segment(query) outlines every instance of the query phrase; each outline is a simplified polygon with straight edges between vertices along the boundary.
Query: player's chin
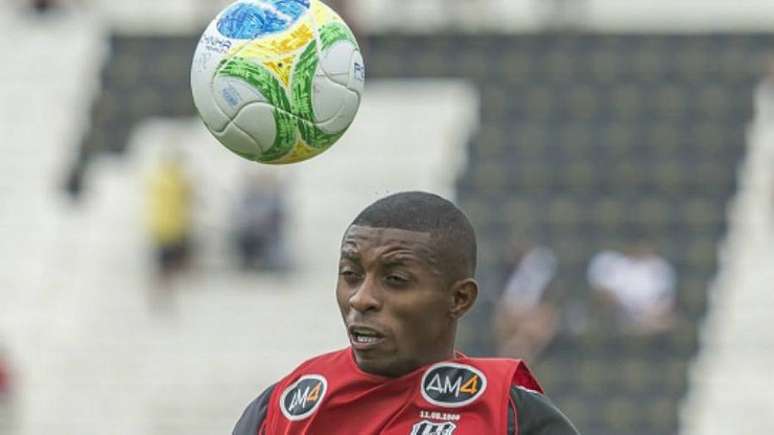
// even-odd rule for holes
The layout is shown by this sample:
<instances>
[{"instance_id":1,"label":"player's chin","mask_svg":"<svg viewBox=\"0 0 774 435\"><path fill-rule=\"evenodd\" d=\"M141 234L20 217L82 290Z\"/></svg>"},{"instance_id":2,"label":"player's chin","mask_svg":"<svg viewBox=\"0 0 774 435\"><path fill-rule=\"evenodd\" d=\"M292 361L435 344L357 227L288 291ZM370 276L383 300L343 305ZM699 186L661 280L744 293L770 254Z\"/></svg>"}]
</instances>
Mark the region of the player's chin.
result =
<instances>
[{"instance_id":1,"label":"player's chin","mask_svg":"<svg viewBox=\"0 0 774 435\"><path fill-rule=\"evenodd\" d=\"M359 353L355 350L355 359L359 368L365 372L374 375L392 377L393 375L393 367L394 363L393 358L387 355L376 355L372 353Z\"/></svg>"},{"instance_id":2,"label":"player's chin","mask_svg":"<svg viewBox=\"0 0 774 435\"><path fill-rule=\"evenodd\" d=\"M367 361L377 363L389 359L390 355L394 353L389 351L384 343L382 343L366 346L354 342L350 344L352 349L359 362L360 361Z\"/></svg>"},{"instance_id":3,"label":"player's chin","mask_svg":"<svg viewBox=\"0 0 774 435\"><path fill-rule=\"evenodd\" d=\"M353 343L352 347L354 355L359 367L368 373L379 374L390 367L395 358L395 351L390 349L386 345L382 346L372 346L368 347L356 346Z\"/></svg>"}]
</instances>

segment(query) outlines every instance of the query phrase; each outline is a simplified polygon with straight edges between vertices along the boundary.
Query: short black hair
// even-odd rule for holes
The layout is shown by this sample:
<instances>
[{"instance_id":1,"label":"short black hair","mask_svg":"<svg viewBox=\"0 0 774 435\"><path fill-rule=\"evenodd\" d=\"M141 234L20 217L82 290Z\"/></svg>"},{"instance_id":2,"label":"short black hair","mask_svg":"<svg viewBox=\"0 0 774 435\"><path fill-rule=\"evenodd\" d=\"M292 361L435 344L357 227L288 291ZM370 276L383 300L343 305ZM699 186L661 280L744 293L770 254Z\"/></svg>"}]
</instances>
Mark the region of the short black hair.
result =
<instances>
[{"instance_id":1,"label":"short black hair","mask_svg":"<svg viewBox=\"0 0 774 435\"><path fill-rule=\"evenodd\" d=\"M474 229L464 212L451 202L435 194L418 191L410 191L393 194L378 200L367 207L356 217L350 226L356 225L377 228L390 228L430 233L436 253L441 259L440 272L451 281L473 277L476 269L477 255L477 243Z\"/></svg>"}]
</instances>

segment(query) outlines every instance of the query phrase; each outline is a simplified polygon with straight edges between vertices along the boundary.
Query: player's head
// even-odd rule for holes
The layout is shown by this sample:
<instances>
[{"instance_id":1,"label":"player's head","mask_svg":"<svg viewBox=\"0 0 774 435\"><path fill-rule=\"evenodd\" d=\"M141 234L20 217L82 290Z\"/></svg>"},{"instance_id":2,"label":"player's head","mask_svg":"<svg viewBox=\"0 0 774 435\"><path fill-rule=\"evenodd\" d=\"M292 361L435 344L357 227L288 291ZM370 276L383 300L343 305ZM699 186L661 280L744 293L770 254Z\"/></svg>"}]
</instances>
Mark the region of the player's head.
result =
<instances>
[{"instance_id":1,"label":"player's head","mask_svg":"<svg viewBox=\"0 0 774 435\"><path fill-rule=\"evenodd\" d=\"M337 300L348 331L358 365L366 372L388 376L400 376L420 366L452 356L457 321L475 302L478 290L474 276L476 264L476 243L474 231L466 216L452 203L436 195L422 192L403 192L378 200L360 213L346 231L342 242L337 289Z\"/></svg>"}]
</instances>

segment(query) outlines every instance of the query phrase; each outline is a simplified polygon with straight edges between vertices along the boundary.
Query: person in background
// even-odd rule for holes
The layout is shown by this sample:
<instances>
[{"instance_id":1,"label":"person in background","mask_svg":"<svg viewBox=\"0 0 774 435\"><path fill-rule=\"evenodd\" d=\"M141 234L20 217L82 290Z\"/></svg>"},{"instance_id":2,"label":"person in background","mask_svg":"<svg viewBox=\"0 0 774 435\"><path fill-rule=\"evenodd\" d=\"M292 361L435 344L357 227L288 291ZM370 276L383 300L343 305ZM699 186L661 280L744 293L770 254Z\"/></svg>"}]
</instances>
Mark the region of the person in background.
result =
<instances>
[{"instance_id":1,"label":"person in background","mask_svg":"<svg viewBox=\"0 0 774 435\"><path fill-rule=\"evenodd\" d=\"M650 244L644 240L634 244L623 253L614 251L603 251L593 256L588 269L588 279L592 288L597 294L605 307L612 309L616 321L623 332L643 335L659 333L669 330L675 322L675 272L671 264L657 254Z\"/></svg>"},{"instance_id":2,"label":"person in background","mask_svg":"<svg viewBox=\"0 0 774 435\"><path fill-rule=\"evenodd\" d=\"M276 179L266 173L256 173L246 176L241 195L236 205L233 220L235 224L234 233L234 243L240 259L240 265L243 270L254 270L258 269L277 270L285 267L283 243L284 204L278 184Z\"/></svg>"},{"instance_id":3,"label":"person in background","mask_svg":"<svg viewBox=\"0 0 774 435\"><path fill-rule=\"evenodd\" d=\"M159 279L162 285L166 284L171 277L183 270L187 267L191 246L191 230L192 186L189 178L183 167L182 156L178 153L171 152L164 155L159 163L150 174L147 185L147 226L154 248Z\"/></svg>"},{"instance_id":4,"label":"person in background","mask_svg":"<svg viewBox=\"0 0 774 435\"><path fill-rule=\"evenodd\" d=\"M559 328L559 313L551 298L547 297L557 271L558 261L552 250L544 246L516 245L514 249L515 258L511 266L511 272L496 310L495 319L495 329L498 345L498 354L505 357L521 358L528 361L534 361L555 336Z\"/></svg>"}]
</instances>

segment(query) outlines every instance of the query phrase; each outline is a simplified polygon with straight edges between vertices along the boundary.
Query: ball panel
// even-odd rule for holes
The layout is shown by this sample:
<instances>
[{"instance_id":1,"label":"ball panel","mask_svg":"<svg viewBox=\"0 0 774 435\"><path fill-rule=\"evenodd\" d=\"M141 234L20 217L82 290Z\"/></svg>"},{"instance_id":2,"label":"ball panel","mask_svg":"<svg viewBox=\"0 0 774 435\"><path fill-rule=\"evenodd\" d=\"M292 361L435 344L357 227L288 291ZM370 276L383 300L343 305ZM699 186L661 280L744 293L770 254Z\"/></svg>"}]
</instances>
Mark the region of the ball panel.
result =
<instances>
[{"instance_id":1,"label":"ball panel","mask_svg":"<svg viewBox=\"0 0 774 435\"><path fill-rule=\"evenodd\" d=\"M347 83L347 87L362 96L364 90L365 78L365 64L362 55L359 51L353 51L350 63L351 67L350 72L349 79Z\"/></svg>"},{"instance_id":2,"label":"ball panel","mask_svg":"<svg viewBox=\"0 0 774 435\"><path fill-rule=\"evenodd\" d=\"M321 44L321 52L329 49L336 43L340 41L348 41L352 44L359 50L357 43L350 29L342 22L338 21L334 21L326 24L319 28L319 36Z\"/></svg>"},{"instance_id":3,"label":"ball panel","mask_svg":"<svg viewBox=\"0 0 774 435\"><path fill-rule=\"evenodd\" d=\"M269 35L245 42L231 51L229 55L243 57L252 59L259 63L269 61L278 61L289 57L293 58L311 42L315 37L313 26L309 17L303 17L296 24L288 29L288 31L274 35Z\"/></svg>"},{"instance_id":4,"label":"ball panel","mask_svg":"<svg viewBox=\"0 0 774 435\"><path fill-rule=\"evenodd\" d=\"M286 57L275 60L271 60L262 62L262 65L274 74L286 89L289 85L295 59L294 55Z\"/></svg>"},{"instance_id":5,"label":"ball panel","mask_svg":"<svg viewBox=\"0 0 774 435\"><path fill-rule=\"evenodd\" d=\"M335 143L344 134L345 130L329 133L321 129L314 123L304 120L299 120L298 125L301 136L305 143L306 143L313 148L320 150L326 149Z\"/></svg>"},{"instance_id":6,"label":"ball panel","mask_svg":"<svg viewBox=\"0 0 774 435\"><path fill-rule=\"evenodd\" d=\"M215 133L216 138L228 149L244 158L251 160L255 160L259 153L259 147L252 137L243 131L234 123L229 123L227 127L220 133Z\"/></svg>"},{"instance_id":7,"label":"ball panel","mask_svg":"<svg viewBox=\"0 0 774 435\"><path fill-rule=\"evenodd\" d=\"M356 112L359 105L359 96L342 85L330 80L326 75L320 74L316 42L312 42L299 57L295 67L292 83L292 102L293 114L305 122L299 124L302 138L311 147L323 149L327 148L339 138L354 118L354 114L348 119L350 113ZM326 122L326 129L320 129L316 123L322 120ZM350 58L346 58L345 63L350 65Z\"/></svg>"},{"instance_id":8,"label":"ball panel","mask_svg":"<svg viewBox=\"0 0 774 435\"><path fill-rule=\"evenodd\" d=\"M315 124L302 120L298 120L298 129L302 132L302 137L295 142L288 154L276 159L268 159L258 158L262 163L277 164L284 164L295 163L309 159L318 155L326 151L343 135L344 131L337 134L327 134L321 131ZM306 135L317 141L315 145L310 144L303 136Z\"/></svg>"},{"instance_id":9,"label":"ball panel","mask_svg":"<svg viewBox=\"0 0 774 435\"><path fill-rule=\"evenodd\" d=\"M359 108L360 96L355 92L339 86L340 91L337 97L342 101L339 111L328 120L317 123L317 127L323 132L329 134L333 134L337 133L340 135L344 133L352 123Z\"/></svg>"},{"instance_id":10,"label":"ball panel","mask_svg":"<svg viewBox=\"0 0 774 435\"><path fill-rule=\"evenodd\" d=\"M213 97L218 106L225 115L232 120L245 105L255 102L266 102L267 100L256 87L252 86L240 79L225 75L217 75L213 81Z\"/></svg>"},{"instance_id":11,"label":"ball panel","mask_svg":"<svg viewBox=\"0 0 774 435\"><path fill-rule=\"evenodd\" d=\"M312 104L314 115L314 120L317 124L330 120L340 112L345 101L343 93L348 92L345 87L333 81L324 75L316 75L313 82L313 91Z\"/></svg>"},{"instance_id":12,"label":"ball panel","mask_svg":"<svg viewBox=\"0 0 774 435\"><path fill-rule=\"evenodd\" d=\"M198 92L194 92L194 104L202 120L209 129L216 132L221 131L226 127L230 120L220 109L209 92L200 91Z\"/></svg>"},{"instance_id":13,"label":"ball panel","mask_svg":"<svg viewBox=\"0 0 774 435\"><path fill-rule=\"evenodd\" d=\"M194 103L202 119L210 130L221 131L230 120L219 108L213 98L211 86L212 79L221 61L231 46L231 41L219 35L212 23L204 33L197 46L194 56L191 72L191 86Z\"/></svg>"},{"instance_id":14,"label":"ball panel","mask_svg":"<svg viewBox=\"0 0 774 435\"><path fill-rule=\"evenodd\" d=\"M314 110L312 103L313 82L318 64L316 45L316 41L312 41L302 53L297 57L292 77L291 88L292 113L303 120L314 121Z\"/></svg>"},{"instance_id":15,"label":"ball panel","mask_svg":"<svg viewBox=\"0 0 774 435\"><path fill-rule=\"evenodd\" d=\"M223 63L217 72L217 76L228 77L244 81L248 85L258 90L259 93L268 103L285 111L290 112L290 103L285 91L278 79L273 76L266 68L247 59L239 57L232 57Z\"/></svg>"},{"instance_id":16,"label":"ball panel","mask_svg":"<svg viewBox=\"0 0 774 435\"><path fill-rule=\"evenodd\" d=\"M323 150L315 149L309 146L301 140L299 140L288 154L278 159L271 160L267 160L262 157L258 158L260 162L275 165L279 165L295 163L307 160L320 154Z\"/></svg>"},{"instance_id":17,"label":"ball panel","mask_svg":"<svg viewBox=\"0 0 774 435\"><path fill-rule=\"evenodd\" d=\"M352 61L354 52L358 50L350 41L344 40L340 40L331 45L329 49L322 50L319 65L320 71L334 81L342 85L347 85L353 69Z\"/></svg>"},{"instance_id":18,"label":"ball panel","mask_svg":"<svg viewBox=\"0 0 774 435\"><path fill-rule=\"evenodd\" d=\"M235 117L233 122L238 126L241 131L249 135L257 144L259 153L267 152L275 143L277 132L277 127L275 119L274 109L270 104L259 102L253 102L244 106Z\"/></svg>"},{"instance_id":19,"label":"ball panel","mask_svg":"<svg viewBox=\"0 0 774 435\"><path fill-rule=\"evenodd\" d=\"M229 7L221 16L217 23L217 27L220 33L228 37L236 39L254 39L267 34L279 32L286 30L300 17L307 12L309 5L309 0L264 0L260 3L248 2L238 2Z\"/></svg>"},{"instance_id":20,"label":"ball panel","mask_svg":"<svg viewBox=\"0 0 774 435\"><path fill-rule=\"evenodd\" d=\"M274 160L286 155L291 151L293 146L298 141L297 121L296 117L291 114L276 107L272 107L273 119L275 126L275 137L271 147L263 151L261 157L268 160Z\"/></svg>"}]
</instances>

